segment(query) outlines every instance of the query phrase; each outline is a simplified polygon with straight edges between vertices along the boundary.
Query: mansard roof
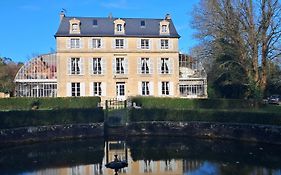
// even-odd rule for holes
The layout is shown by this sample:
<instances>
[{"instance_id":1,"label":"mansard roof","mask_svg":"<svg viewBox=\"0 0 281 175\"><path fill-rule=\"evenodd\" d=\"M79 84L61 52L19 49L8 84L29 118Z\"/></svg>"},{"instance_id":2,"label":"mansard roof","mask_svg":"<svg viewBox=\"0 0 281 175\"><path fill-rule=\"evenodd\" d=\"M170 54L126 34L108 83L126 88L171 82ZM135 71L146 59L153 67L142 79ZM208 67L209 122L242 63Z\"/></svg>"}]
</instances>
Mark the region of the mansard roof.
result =
<instances>
[{"instance_id":1,"label":"mansard roof","mask_svg":"<svg viewBox=\"0 0 281 175\"><path fill-rule=\"evenodd\" d=\"M104 37L106 36L111 37L117 36L128 37L159 37L163 38L167 37L172 38L178 38L181 36L177 32L172 20L168 19L170 23L169 28L170 33L166 35L160 35L160 22L164 20L164 19L137 18L121 18L121 19L125 21L125 34L118 35L114 34L114 21L119 18L107 17L101 18L103 17L63 17L57 32L56 31L55 37L60 37L81 36ZM81 30L80 34L70 34L70 20L75 19L73 18L80 20L80 30ZM145 27L141 26L142 21L145 21ZM98 23L95 26L94 23Z\"/></svg>"}]
</instances>

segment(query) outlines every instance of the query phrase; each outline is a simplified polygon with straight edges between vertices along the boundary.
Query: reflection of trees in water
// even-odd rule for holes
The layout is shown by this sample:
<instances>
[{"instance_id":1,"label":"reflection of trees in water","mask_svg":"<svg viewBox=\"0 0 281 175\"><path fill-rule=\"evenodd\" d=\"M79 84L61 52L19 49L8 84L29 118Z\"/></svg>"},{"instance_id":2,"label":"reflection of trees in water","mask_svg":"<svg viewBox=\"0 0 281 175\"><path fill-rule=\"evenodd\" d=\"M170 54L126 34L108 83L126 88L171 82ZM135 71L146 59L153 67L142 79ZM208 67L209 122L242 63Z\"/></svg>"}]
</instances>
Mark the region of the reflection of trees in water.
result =
<instances>
[{"instance_id":1,"label":"reflection of trees in water","mask_svg":"<svg viewBox=\"0 0 281 175\"><path fill-rule=\"evenodd\" d=\"M183 172L192 172L198 169L203 165L203 161L195 160L183 160Z\"/></svg>"}]
</instances>

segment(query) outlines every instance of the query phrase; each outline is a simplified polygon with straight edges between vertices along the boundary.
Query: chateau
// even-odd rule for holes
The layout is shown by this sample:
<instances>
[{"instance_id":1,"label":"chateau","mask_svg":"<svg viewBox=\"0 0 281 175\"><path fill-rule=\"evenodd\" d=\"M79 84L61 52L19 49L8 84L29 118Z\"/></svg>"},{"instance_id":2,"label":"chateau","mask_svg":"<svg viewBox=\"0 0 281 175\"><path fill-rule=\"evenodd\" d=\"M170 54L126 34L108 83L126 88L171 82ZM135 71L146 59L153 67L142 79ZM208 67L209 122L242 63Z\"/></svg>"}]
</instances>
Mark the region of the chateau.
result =
<instances>
[{"instance_id":1,"label":"chateau","mask_svg":"<svg viewBox=\"0 0 281 175\"><path fill-rule=\"evenodd\" d=\"M162 19L134 18L115 18L111 16L102 18L90 17L69 17L62 13L60 15L60 25L55 35L56 41L56 53L52 54L41 55L27 62L19 71L15 79L16 87L16 96L43 97L93 96L100 96L102 100L116 98L123 101L129 97L136 96L175 97L198 98L207 98L207 82L204 70L200 64L196 64L184 55L179 53L178 42L180 35L178 34L171 18L168 14Z\"/></svg>"}]
</instances>

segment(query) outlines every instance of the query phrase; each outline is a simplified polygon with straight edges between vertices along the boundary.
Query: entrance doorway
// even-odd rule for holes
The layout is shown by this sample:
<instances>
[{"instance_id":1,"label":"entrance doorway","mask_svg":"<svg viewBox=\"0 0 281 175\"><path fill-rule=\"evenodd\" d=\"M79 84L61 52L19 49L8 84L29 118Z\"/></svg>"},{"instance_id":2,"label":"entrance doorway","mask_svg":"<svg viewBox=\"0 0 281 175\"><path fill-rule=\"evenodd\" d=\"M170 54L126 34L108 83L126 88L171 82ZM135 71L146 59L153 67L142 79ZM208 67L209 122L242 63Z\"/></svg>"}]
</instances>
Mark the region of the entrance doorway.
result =
<instances>
[{"instance_id":1,"label":"entrance doorway","mask_svg":"<svg viewBox=\"0 0 281 175\"><path fill-rule=\"evenodd\" d=\"M117 100L124 101L126 99L125 96L125 82L117 82L116 85L116 92Z\"/></svg>"}]
</instances>

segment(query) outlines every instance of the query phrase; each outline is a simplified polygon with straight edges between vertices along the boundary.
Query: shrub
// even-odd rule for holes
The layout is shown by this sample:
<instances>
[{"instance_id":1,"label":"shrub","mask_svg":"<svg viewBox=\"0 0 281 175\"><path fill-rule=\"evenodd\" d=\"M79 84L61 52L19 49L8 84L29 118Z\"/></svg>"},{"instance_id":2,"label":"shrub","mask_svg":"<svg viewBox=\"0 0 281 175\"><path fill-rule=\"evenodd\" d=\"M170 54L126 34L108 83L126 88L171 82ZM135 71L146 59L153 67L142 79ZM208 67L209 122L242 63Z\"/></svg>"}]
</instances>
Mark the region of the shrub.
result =
<instances>
[{"instance_id":1,"label":"shrub","mask_svg":"<svg viewBox=\"0 0 281 175\"><path fill-rule=\"evenodd\" d=\"M58 97L56 98L10 98L0 99L0 110L20 110L41 109L79 109L83 108L84 109L91 108L95 108L97 107L99 102L100 102L100 98L98 97L66 97L60 98L62 97Z\"/></svg>"},{"instance_id":2,"label":"shrub","mask_svg":"<svg viewBox=\"0 0 281 175\"><path fill-rule=\"evenodd\" d=\"M67 124L90 123L104 122L104 114L102 109L100 108L94 108L92 109L68 109L46 110L41 110L19 111L4 111L0 112L0 127L1 129L6 128L15 128L20 127L37 126L54 125Z\"/></svg>"}]
</instances>

